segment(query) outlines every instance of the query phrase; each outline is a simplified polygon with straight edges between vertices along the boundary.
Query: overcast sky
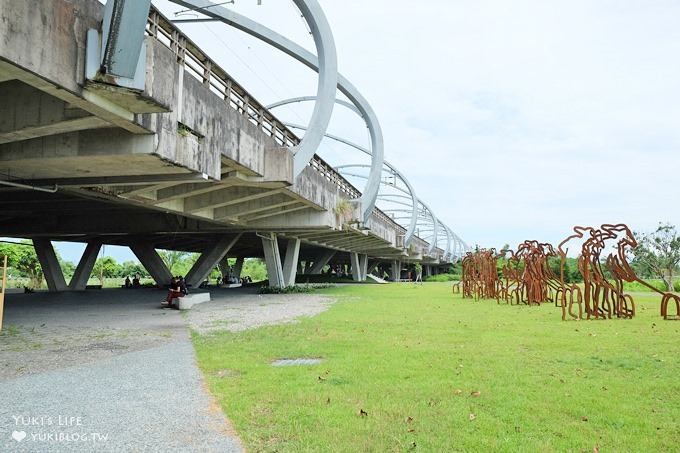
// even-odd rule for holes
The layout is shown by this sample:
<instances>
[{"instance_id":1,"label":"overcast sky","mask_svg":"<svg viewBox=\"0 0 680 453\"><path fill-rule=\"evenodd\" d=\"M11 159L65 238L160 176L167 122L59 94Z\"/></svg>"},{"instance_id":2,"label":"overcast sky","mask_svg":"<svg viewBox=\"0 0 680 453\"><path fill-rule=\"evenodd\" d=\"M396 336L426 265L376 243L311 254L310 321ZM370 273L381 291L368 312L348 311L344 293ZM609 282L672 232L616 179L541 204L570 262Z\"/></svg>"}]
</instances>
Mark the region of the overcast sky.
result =
<instances>
[{"instance_id":1,"label":"overcast sky","mask_svg":"<svg viewBox=\"0 0 680 453\"><path fill-rule=\"evenodd\" d=\"M573 225L598 226L604 223L626 223L635 231L653 231L660 221L680 224L677 193L680 143L680 2L672 0L465 0L319 0L333 31L340 72L362 93L378 116L385 140L385 158L408 178L420 198L468 244L499 248L508 243L514 248L528 238L557 244L571 233ZM264 105L290 97L316 94L316 74L288 57L247 35L220 23L182 26L189 36ZM292 0L240 0L226 6L281 33L312 51L315 45ZM338 107L329 131L368 147L368 137L362 122ZM328 142L319 154L333 164L365 160L359 152ZM287 121L305 124L311 106L297 105L273 111ZM166 1L153 1L170 19L197 17L187 13L174 15L185 8Z\"/></svg>"}]
</instances>

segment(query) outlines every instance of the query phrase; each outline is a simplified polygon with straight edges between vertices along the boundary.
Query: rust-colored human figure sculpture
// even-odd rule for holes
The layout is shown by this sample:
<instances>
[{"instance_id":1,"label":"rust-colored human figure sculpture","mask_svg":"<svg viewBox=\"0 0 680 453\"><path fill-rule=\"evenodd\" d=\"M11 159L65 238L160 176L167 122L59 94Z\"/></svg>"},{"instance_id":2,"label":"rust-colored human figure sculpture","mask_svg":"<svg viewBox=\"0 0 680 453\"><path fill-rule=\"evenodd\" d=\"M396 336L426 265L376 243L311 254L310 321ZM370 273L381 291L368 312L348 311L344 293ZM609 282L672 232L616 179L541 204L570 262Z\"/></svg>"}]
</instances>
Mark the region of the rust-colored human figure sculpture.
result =
<instances>
[{"instance_id":1,"label":"rust-colored human figure sculpture","mask_svg":"<svg viewBox=\"0 0 680 453\"><path fill-rule=\"evenodd\" d=\"M506 264L502 266L501 271L504 278L498 294L498 302L502 298L511 303L517 304L522 303L530 305L536 305L554 299L556 293L561 288L554 273L550 268L548 258L557 255L551 244L543 243L533 240L527 240L518 246L517 253L510 250L503 250L502 256L510 254Z\"/></svg>"},{"instance_id":2,"label":"rust-colored human figure sculpture","mask_svg":"<svg viewBox=\"0 0 680 453\"><path fill-rule=\"evenodd\" d=\"M569 315L576 319L583 319L584 311L587 318L603 319L610 318L614 315L621 317L632 317L634 313L634 303L631 297L623 292L623 280L630 281L630 277L621 263L625 262L625 247L636 244L629 229L623 224L614 225L606 224L599 229L579 226L574 227L575 233L563 241L558 247L561 259L561 283L562 289L560 302L563 312L563 320ZM583 278L583 291L576 285L567 286L564 280L564 266L568 249L564 246L574 238L585 239L581 247L581 253L578 258L578 268ZM605 264L614 266L614 272L609 268L612 282L606 278L602 265L601 255L605 249L607 241L618 239L621 233L626 233L617 243L617 255L610 254ZM573 311L574 303L578 304L578 315Z\"/></svg>"},{"instance_id":3,"label":"rust-colored human figure sculpture","mask_svg":"<svg viewBox=\"0 0 680 453\"><path fill-rule=\"evenodd\" d=\"M524 291L524 285L520 278L520 257L516 255L514 251L510 249L502 249L500 256L510 255L505 264L502 266L501 271L504 281L501 281L500 287L497 296L497 301L500 305L500 300L502 299L511 304L517 304L522 303Z\"/></svg>"},{"instance_id":4,"label":"rust-colored human figure sculpture","mask_svg":"<svg viewBox=\"0 0 680 453\"><path fill-rule=\"evenodd\" d=\"M517 252L505 249L497 256L494 249L484 249L468 254L463 260L463 272L462 285L464 298L496 298L499 304L502 299L509 303L535 305L549 301L562 308L562 319L609 319L615 317L632 318L635 314L634 299L623 291L623 283L636 281L662 295L661 314L665 319L680 319L680 297L674 294L662 292L639 278L632 269L626 259L626 251L638 245L629 228L624 224L604 224L599 228L577 226L573 227L574 233L558 244L557 253L551 244L528 240L519 245ZM580 241L581 249L577 261L577 267L583 278L583 289L579 285L566 283L565 269L569 243ZM560 275L556 276L549 265L549 257L560 256ZM497 269L497 259L507 254L511 255L501 269L503 280L499 279ZM675 315L669 315L667 306L675 303ZM615 245L615 251L604 256L608 245ZM607 277L603 264L609 272Z\"/></svg>"},{"instance_id":5,"label":"rust-colored human figure sculpture","mask_svg":"<svg viewBox=\"0 0 680 453\"><path fill-rule=\"evenodd\" d=\"M566 320L568 315L575 319L583 319L585 313L586 319L609 319L613 316L631 318L635 315L635 306L633 298L623 290L623 282L636 281L662 295L661 314L665 319L672 319L668 314L668 305L671 301L675 303L677 315L673 319L680 317L680 298L673 294L660 291L638 277L630 266L626 258L627 249L638 246L634 236L626 224L603 224L600 229L578 226L574 227L575 233L564 240L558 247L561 263L560 283L562 288L559 300L563 313L562 319ZM578 267L583 279L583 292L576 284L566 285L564 275L564 267L568 250L565 246L568 242L576 238L584 240L578 260ZM616 241L616 252L609 253L603 260L602 254L608 241ZM602 265L603 261L611 277L606 279ZM574 306L578 306L578 313L574 312Z\"/></svg>"},{"instance_id":6,"label":"rust-colored human figure sculpture","mask_svg":"<svg viewBox=\"0 0 680 453\"><path fill-rule=\"evenodd\" d=\"M660 308L661 316L665 319L680 319L680 299L677 295L659 290L638 277L627 262L625 254L627 246L632 248L638 245L632 233L626 225L621 224L617 225L603 225L603 229L607 229L625 232L625 235L621 238L617 244L617 255L610 254L606 260L607 266L613 276L617 276L620 281L624 280L629 282L636 281L656 292L662 295L662 299ZM617 310L620 316L628 317L632 317L635 311L633 300L628 294L627 297L618 301ZM668 315L668 306L670 302L674 302L676 313L673 317ZM631 312L630 316L625 315Z\"/></svg>"},{"instance_id":7,"label":"rust-colored human figure sculpture","mask_svg":"<svg viewBox=\"0 0 680 453\"><path fill-rule=\"evenodd\" d=\"M543 243L533 240L531 241L527 240L518 249L518 253L524 258L524 268L522 273L522 277L526 290L526 303L529 305L537 305L550 300L551 294L550 280L554 278L554 274L549 268L548 257L557 256L551 244Z\"/></svg>"},{"instance_id":8,"label":"rust-colored human figure sculpture","mask_svg":"<svg viewBox=\"0 0 680 453\"><path fill-rule=\"evenodd\" d=\"M574 226L575 234L569 236L558 245L558 252L561 259L560 264L560 283L561 289L555 303L559 301L563 312L562 319L566 320L567 314L576 319L583 319L583 295L580 287L574 283L570 284L566 284L565 272L566 258L569 248L565 245L574 239L583 238L586 233L592 229L589 227ZM579 256L578 267L580 272L582 268L581 261ZM578 307L578 313L573 312L574 306ZM588 277L584 276L584 283Z\"/></svg>"},{"instance_id":9,"label":"rust-colored human figure sculpture","mask_svg":"<svg viewBox=\"0 0 680 453\"><path fill-rule=\"evenodd\" d=\"M490 298L496 298L498 292L499 284L498 274L496 269L497 259L495 249L480 249L474 253L468 252L462 261L462 276L463 298L473 298L476 300Z\"/></svg>"}]
</instances>

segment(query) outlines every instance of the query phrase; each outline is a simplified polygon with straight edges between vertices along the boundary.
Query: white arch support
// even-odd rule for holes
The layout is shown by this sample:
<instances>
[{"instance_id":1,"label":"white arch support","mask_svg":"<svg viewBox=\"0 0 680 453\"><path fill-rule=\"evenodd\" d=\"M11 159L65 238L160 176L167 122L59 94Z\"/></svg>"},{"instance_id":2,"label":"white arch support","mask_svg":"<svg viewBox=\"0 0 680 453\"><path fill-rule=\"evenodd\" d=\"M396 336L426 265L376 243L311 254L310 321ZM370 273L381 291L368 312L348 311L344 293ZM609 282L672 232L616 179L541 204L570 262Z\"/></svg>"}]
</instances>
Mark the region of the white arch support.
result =
<instances>
[{"instance_id":1,"label":"white arch support","mask_svg":"<svg viewBox=\"0 0 680 453\"><path fill-rule=\"evenodd\" d=\"M293 0L309 26L314 40L318 57L312 54L283 36L252 20L206 0L169 0L174 3L191 8L209 17L216 19L256 37L291 56L319 73L319 79L315 106L309 123L308 130L301 142L294 148L294 178L299 175L314 155L327 129L332 113L338 85L337 58L335 46L331 30L324 13L316 0Z\"/></svg>"}]
</instances>

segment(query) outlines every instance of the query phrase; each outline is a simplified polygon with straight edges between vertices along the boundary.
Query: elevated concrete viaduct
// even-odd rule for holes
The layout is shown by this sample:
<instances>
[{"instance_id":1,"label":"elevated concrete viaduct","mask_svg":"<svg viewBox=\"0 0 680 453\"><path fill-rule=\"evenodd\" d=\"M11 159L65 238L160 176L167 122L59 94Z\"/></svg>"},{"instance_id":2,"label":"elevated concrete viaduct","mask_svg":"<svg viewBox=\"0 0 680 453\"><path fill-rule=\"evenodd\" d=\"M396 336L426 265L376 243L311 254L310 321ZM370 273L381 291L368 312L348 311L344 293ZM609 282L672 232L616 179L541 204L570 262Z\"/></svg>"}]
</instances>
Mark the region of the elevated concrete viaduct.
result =
<instances>
[{"instance_id":1,"label":"elevated concrete viaduct","mask_svg":"<svg viewBox=\"0 0 680 453\"><path fill-rule=\"evenodd\" d=\"M350 264L357 281L379 262L400 270L402 261L421 261L434 269L452 261L464 250L444 249L416 237L407 249L404 243L406 228L375 207L368 222L362 217L361 193L317 155L295 178L293 149L300 140L152 6L146 26L141 62L143 71L129 84L107 74L92 78L92 49L97 47L103 6L96 0L37 0L30 2L0 0L0 236L32 238L52 291L83 289L102 244L129 246L158 283L168 281L170 274L156 252L159 248L202 253L187 279L196 286L224 257L265 257L272 286L292 285L296 272L319 272L327 262ZM75 241L89 244L72 281L67 285L56 261L50 241Z\"/></svg>"}]
</instances>

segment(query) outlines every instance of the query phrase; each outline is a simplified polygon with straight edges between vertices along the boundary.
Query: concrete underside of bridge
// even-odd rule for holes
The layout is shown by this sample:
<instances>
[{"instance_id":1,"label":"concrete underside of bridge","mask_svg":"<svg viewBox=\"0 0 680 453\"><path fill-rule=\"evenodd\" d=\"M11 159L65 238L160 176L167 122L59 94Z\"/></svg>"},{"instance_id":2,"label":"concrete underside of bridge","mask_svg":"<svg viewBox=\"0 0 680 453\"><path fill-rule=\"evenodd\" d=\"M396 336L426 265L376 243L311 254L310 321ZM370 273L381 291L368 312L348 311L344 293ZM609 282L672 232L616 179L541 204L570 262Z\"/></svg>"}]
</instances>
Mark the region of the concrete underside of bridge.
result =
<instances>
[{"instance_id":1,"label":"concrete underside of bridge","mask_svg":"<svg viewBox=\"0 0 680 453\"><path fill-rule=\"evenodd\" d=\"M341 217L333 211L340 199L352 197L342 191L333 174L319 159L293 181L293 153L204 83L186 71L171 48L146 36L146 89L139 92L85 79L87 29L98 29L101 4L95 0L37 0L33 2L0 1L0 196L0 236L59 241L69 241L186 251L206 254L225 241L233 241L221 257L214 256L213 266L225 256L266 257L267 246L262 244L275 233L280 254L285 257L288 240L298 240L297 260L317 263L327 249L338 252L333 259L351 263L353 253L389 262L409 258L398 240L405 230L377 211L369 228L356 228L361 206L355 205L350 213ZM183 41L188 49L193 43Z\"/></svg>"}]
</instances>

